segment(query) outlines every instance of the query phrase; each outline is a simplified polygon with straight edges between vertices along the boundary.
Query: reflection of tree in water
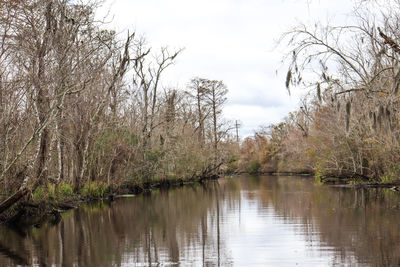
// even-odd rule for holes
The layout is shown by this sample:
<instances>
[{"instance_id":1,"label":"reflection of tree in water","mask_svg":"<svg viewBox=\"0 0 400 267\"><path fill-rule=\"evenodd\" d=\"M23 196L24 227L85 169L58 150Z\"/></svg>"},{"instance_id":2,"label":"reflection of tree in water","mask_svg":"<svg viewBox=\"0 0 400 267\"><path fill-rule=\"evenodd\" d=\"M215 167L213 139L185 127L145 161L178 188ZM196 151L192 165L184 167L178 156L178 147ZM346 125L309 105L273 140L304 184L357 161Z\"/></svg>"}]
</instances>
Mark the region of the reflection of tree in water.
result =
<instances>
[{"instance_id":1,"label":"reflection of tree in water","mask_svg":"<svg viewBox=\"0 0 400 267\"><path fill-rule=\"evenodd\" d=\"M82 266L119 266L128 263L138 266L158 265L156 263L190 265L194 261L205 266L223 265L232 261L226 236L230 233L226 231L229 214L240 218L241 201L256 203L259 209L273 208L276 217L286 223L298 226L293 229L303 236L309 245L319 248L322 254L327 252L336 256L332 263L337 263L354 265L354 260L374 266L397 266L400 258L400 219L399 206L400 194L389 190L377 189L361 189L357 190L324 186L314 186L310 179L287 177L245 177L241 179L228 179L164 191L155 191L150 195L143 195L132 198L118 200L110 204L98 202L64 214L61 222L55 226L45 225L39 229L30 229L25 232L0 227L0 266L25 265L38 264L42 266L60 263L65 266L71 266L78 263Z\"/></svg>"},{"instance_id":2,"label":"reflection of tree in water","mask_svg":"<svg viewBox=\"0 0 400 267\"><path fill-rule=\"evenodd\" d=\"M325 246L334 250L337 257L334 262L344 263L353 256L361 263L366 263L373 266L397 266L400 262L400 214L399 210L400 194L387 189L361 189L337 188L326 186L314 186L311 181L289 177L282 177L278 178L261 179L260 190L261 194L260 200L264 206L273 206L276 213L292 223L302 224L301 230L310 245Z\"/></svg>"},{"instance_id":3,"label":"reflection of tree in water","mask_svg":"<svg viewBox=\"0 0 400 267\"><path fill-rule=\"evenodd\" d=\"M65 214L62 221L56 226L45 225L40 229L30 229L24 239L2 227L0 233L0 241L7 240L7 249L3 249L0 243L0 265L24 264L39 263L44 266L56 263L61 263L66 266L72 266L75 262L82 266L107 266L111 264L119 266L125 263L147 266L151 264L156 265L160 262L175 264L183 261L189 263L194 259L206 266L218 263L222 257L225 262L229 257L229 253L225 250L224 239L220 237L220 231L221 215L227 210L232 209L240 195L239 191L223 189L230 183L207 182L201 186L196 185L164 191L155 191L150 195L143 195L128 199L119 199L115 202L110 204L95 203ZM17 258L21 254L26 258ZM14 254L6 251L19 252Z\"/></svg>"},{"instance_id":4,"label":"reflection of tree in water","mask_svg":"<svg viewBox=\"0 0 400 267\"><path fill-rule=\"evenodd\" d=\"M12 237L16 236L14 235L18 235L22 238L26 237L25 236L25 233L22 232L17 229L13 229L9 228L9 233L4 233L4 236L2 231L1 230L0 249L0 255L4 255L7 259L3 264L4 266L8 266L13 264L25 266L29 265L30 263L29 258L25 255L28 255L27 251L23 248L15 249L11 249L17 244L14 244L16 239ZM10 246L10 244L13 244L14 246ZM2 263L1 259L0 263Z\"/></svg>"}]
</instances>

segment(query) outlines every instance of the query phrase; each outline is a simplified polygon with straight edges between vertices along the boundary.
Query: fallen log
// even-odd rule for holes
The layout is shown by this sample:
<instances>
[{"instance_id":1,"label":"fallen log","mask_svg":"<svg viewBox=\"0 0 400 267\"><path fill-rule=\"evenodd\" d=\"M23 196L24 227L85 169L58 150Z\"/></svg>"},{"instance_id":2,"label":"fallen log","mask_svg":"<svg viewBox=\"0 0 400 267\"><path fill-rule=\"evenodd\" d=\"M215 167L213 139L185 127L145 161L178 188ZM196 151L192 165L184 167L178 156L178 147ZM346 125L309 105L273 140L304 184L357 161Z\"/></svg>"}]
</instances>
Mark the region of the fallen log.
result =
<instances>
[{"instance_id":1,"label":"fallen log","mask_svg":"<svg viewBox=\"0 0 400 267\"><path fill-rule=\"evenodd\" d=\"M56 206L59 206L57 207L63 210L66 210L78 208L76 207L78 206L71 203L65 202L64 203L60 203Z\"/></svg>"},{"instance_id":2,"label":"fallen log","mask_svg":"<svg viewBox=\"0 0 400 267\"><path fill-rule=\"evenodd\" d=\"M24 196L30 192L30 189L26 188L21 190L20 190L15 193L7 199L0 204L0 214L9 209L11 206L17 202Z\"/></svg>"}]
</instances>

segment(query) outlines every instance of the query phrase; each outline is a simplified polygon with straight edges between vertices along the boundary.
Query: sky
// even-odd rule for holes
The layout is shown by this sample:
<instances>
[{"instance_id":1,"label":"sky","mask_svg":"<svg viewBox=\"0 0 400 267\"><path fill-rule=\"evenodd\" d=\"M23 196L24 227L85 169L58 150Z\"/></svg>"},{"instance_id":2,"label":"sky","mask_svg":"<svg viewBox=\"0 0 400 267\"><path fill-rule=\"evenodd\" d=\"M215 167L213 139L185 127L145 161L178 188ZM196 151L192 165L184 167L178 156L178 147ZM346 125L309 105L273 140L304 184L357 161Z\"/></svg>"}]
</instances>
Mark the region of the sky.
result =
<instances>
[{"instance_id":1,"label":"sky","mask_svg":"<svg viewBox=\"0 0 400 267\"><path fill-rule=\"evenodd\" d=\"M281 121L287 114L298 107L300 98L305 92L299 89L293 90L290 96L285 87L287 68L282 62L286 48L276 44L282 34L300 23L314 25L315 22L324 24L329 22L333 24L346 22L353 7L353 1L348 0L198 0L107 0L102 8L102 12L108 11L113 20L112 25L119 32L130 29L145 37L149 44L155 49L165 46L175 49L185 48L183 52L176 58L176 64L166 71L163 78L163 86L185 89L191 78L198 77L223 81L229 89L228 98L224 111L224 116L233 122L237 120L241 123L240 134L243 137L250 135L261 125L267 125Z\"/></svg>"}]
</instances>

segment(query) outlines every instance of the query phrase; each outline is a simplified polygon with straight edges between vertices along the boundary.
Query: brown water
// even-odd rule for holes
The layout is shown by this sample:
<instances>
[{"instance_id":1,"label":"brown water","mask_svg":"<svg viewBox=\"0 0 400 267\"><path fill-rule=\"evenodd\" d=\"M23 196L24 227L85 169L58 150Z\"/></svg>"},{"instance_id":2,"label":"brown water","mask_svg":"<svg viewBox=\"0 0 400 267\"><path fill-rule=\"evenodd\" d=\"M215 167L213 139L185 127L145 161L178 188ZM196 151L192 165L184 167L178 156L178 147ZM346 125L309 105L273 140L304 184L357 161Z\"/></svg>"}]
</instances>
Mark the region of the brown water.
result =
<instances>
[{"instance_id":1,"label":"brown water","mask_svg":"<svg viewBox=\"0 0 400 267\"><path fill-rule=\"evenodd\" d=\"M131 198L121 198L111 203L99 202L63 214L63 220L56 225L45 224L40 229L32 228L23 230L0 227L0 266L34 265L41 266L400 266L400 194L386 189L353 189L314 185L312 178L288 177L260 177L242 176L164 191L154 191L149 195L141 195Z\"/></svg>"}]
</instances>

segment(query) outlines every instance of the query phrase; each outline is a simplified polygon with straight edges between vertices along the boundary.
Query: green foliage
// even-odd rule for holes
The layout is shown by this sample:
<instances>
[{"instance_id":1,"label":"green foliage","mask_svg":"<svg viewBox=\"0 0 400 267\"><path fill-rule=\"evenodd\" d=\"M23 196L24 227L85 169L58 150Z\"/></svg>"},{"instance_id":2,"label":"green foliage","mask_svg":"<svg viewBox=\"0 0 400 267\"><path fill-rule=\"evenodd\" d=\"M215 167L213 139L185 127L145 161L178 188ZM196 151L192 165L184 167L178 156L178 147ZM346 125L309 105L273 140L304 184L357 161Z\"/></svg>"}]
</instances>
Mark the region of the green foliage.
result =
<instances>
[{"instance_id":1,"label":"green foliage","mask_svg":"<svg viewBox=\"0 0 400 267\"><path fill-rule=\"evenodd\" d=\"M192 173L196 171L197 170L202 170L207 169L208 164L207 163L205 159L200 156L202 155L191 153L186 153L182 155L178 159L175 166L175 174L180 177L184 177L190 173Z\"/></svg>"},{"instance_id":2,"label":"green foliage","mask_svg":"<svg viewBox=\"0 0 400 267\"><path fill-rule=\"evenodd\" d=\"M368 184L368 182L363 180L360 178L350 178L352 179L348 180L348 184L357 185L364 184Z\"/></svg>"},{"instance_id":3,"label":"green foliage","mask_svg":"<svg viewBox=\"0 0 400 267\"><path fill-rule=\"evenodd\" d=\"M226 173L230 174L236 172L238 170L239 166L239 162L237 161L231 161L231 162L227 164Z\"/></svg>"},{"instance_id":4,"label":"green foliage","mask_svg":"<svg viewBox=\"0 0 400 267\"><path fill-rule=\"evenodd\" d=\"M240 159L240 155L235 153L236 154L232 154L230 158L229 163L236 162Z\"/></svg>"},{"instance_id":5,"label":"green foliage","mask_svg":"<svg viewBox=\"0 0 400 267\"><path fill-rule=\"evenodd\" d=\"M91 198L100 198L104 197L106 190L107 192L108 187L106 183L102 182L93 182L89 183L86 183L83 187L81 191L81 194L86 197Z\"/></svg>"},{"instance_id":6,"label":"green foliage","mask_svg":"<svg viewBox=\"0 0 400 267\"><path fill-rule=\"evenodd\" d=\"M396 177L400 177L400 164L396 162L392 162L389 166L388 177L389 175L392 180L392 182L393 182L399 178L396 179Z\"/></svg>"},{"instance_id":7,"label":"green foliage","mask_svg":"<svg viewBox=\"0 0 400 267\"><path fill-rule=\"evenodd\" d=\"M63 199L68 198L74 196L74 193L72 188L70 184L63 182L61 182L58 186L58 192L56 192L56 188L55 184L49 184L47 188L44 186L39 186L34 192L32 197L34 201L53 201L57 199Z\"/></svg>"},{"instance_id":8,"label":"green foliage","mask_svg":"<svg viewBox=\"0 0 400 267\"><path fill-rule=\"evenodd\" d=\"M37 187L32 196L32 199L35 201L40 201L46 199L48 196L48 192L44 186L41 186Z\"/></svg>"},{"instance_id":9,"label":"green foliage","mask_svg":"<svg viewBox=\"0 0 400 267\"><path fill-rule=\"evenodd\" d=\"M146 181L151 181L151 182L155 181L159 181L160 179L161 178L157 175L154 174L148 177L150 178Z\"/></svg>"},{"instance_id":10,"label":"green foliage","mask_svg":"<svg viewBox=\"0 0 400 267\"><path fill-rule=\"evenodd\" d=\"M163 151L157 150L152 150L154 151L149 150L147 152L146 150L145 156L146 160L150 161L151 162L155 163L159 162L162 157L163 157L165 153Z\"/></svg>"},{"instance_id":11,"label":"green foliage","mask_svg":"<svg viewBox=\"0 0 400 267\"><path fill-rule=\"evenodd\" d=\"M318 186L323 184L323 181L321 176L319 175L315 175L314 180L314 184Z\"/></svg>"},{"instance_id":12,"label":"green foliage","mask_svg":"<svg viewBox=\"0 0 400 267\"><path fill-rule=\"evenodd\" d=\"M251 161L247 167L247 172L251 174L255 174L259 172L261 165L258 161L254 160L255 161Z\"/></svg>"},{"instance_id":13,"label":"green foliage","mask_svg":"<svg viewBox=\"0 0 400 267\"><path fill-rule=\"evenodd\" d=\"M324 165L323 160L320 160L316 162L314 167L315 177L318 179L322 180L323 177L325 173L324 170Z\"/></svg>"},{"instance_id":14,"label":"green foliage","mask_svg":"<svg viewBox=\"0 0 400 267\"><path fill-rule=\"evenodd\" d=\"M168 180L177 180L178 176L175 174L168 174L167 177Z\"/></svg>"},{"instance_id":15,"label":"green foliage","mask_svg":"<svg viewBox=\"0 0 400 267\"><path fill-rule=\"evenodd\" d=\"M70 197L74 195L73 189L71 185L67 183L63 182L61 182L58 186L58 191L59 197L64 198Z\"/></svg>"},{"instance_id":16,"label":"green foliage","mask_svg":"<svg viewBox=\"0 0 400 267\"><path fill-rule=\"evenodd\" d=\"M50 199L52 200L56 199L57 195L56 197L55 186L54 184L49 184L48 190L49 198Z\"/></svg>"},{"instance_id":17,"label":"green foliage","mask_svg":"<svg viewBox=\"0 0 400 267\"><path fill-rule=\"evenodd\" d=\"M386 176L382 176L379 178L379 182L382 183L393 183L394 181L394 177L390 175L384 175Z\"/></svg>"}]
</instances>

